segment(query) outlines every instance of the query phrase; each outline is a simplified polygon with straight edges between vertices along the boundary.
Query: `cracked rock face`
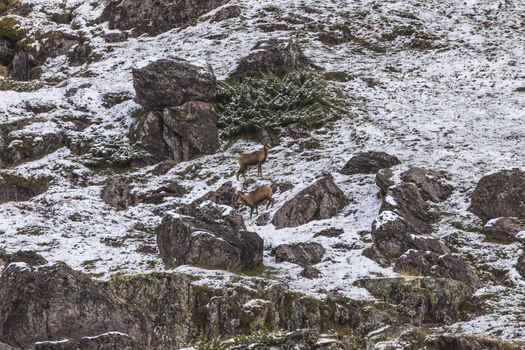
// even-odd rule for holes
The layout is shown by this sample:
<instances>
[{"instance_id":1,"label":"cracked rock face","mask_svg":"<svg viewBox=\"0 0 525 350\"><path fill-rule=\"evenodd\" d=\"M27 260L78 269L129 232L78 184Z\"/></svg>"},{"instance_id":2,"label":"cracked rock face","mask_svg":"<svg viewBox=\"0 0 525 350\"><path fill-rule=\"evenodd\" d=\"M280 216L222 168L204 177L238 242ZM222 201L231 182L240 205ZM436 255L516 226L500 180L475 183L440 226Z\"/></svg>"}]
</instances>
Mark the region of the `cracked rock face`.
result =
<instances>
[{"instance_id":1,"label":"cracked rock face","mask_svg":"<svg viewBox=\"0 0 525 350\"><path fill-rule=\"evenodd\" d=\"M105 9L101 19L103 21L109 21L110 28L125 30L134 29L138 35L145 33L152 35L156 35L177 27L184 27L194 24L199 17L213 9L227 3L229 0L188 0L182 1L160 0L147 0L143 1L135 0L111 0Z\"/></svg>"},{"instance_id":2,"label":"cracked rock face","mask_svg":"<svg viewBox=\"0 0 525 350\"><path fill-rule=\"evenodd\" d=\"M334 182L331 176L325 176L300 192L293 198L284 204L276 213L273 218L272 222L277 228L294 227L302 225L313 220L319 220L331 218L336 215L349 203L349 199L343 192Z\"/></svg>"},{"instance_id":3,"label":"cracked rock face","mask_svg":"<svg viewBox=\"0 0 525 350\"><path fill-rule=\"evenodd\" d=\"M109 292L101 285L82 273L76 272L64 264L34 268L24 263L13 263L6 268L0 277L0 339L13 346L29 348L37 341L85 337L105 333L110 329L124 333L147 344L151 341L151 320L139 309L126 304L119 298Z\"/></svg>"},{"instance_id":4,"label":"cracked rock face","mask_svg":"<svg viewBox=\"0 0 525 350\"><path fill-rule=\"evenodd\" d=\"M255 233L247 231L241 216L236 212L227 213L223 207L208 202L201 205L192 212L193 217L168 215L163 218L162 224L156 229L158 247L163 260L167 266L177 266L183 264L189 264L216 267L233 270L242 270L253 269L262 262L263 240Z\"/></svg>"}]
</instances>

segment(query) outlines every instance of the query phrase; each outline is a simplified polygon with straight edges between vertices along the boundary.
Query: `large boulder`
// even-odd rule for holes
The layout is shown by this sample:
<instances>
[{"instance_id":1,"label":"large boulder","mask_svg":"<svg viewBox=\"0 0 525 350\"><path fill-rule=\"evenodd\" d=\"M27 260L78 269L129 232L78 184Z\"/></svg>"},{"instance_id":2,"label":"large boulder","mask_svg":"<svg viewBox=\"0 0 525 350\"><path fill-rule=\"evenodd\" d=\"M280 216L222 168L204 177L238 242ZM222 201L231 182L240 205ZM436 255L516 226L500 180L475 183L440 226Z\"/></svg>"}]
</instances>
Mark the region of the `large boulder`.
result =
<instances>
[{"instance_id":1,"label":"large boulder","mask_svg":"<svg viewBox=\"0 0 525 350\"><path fill-rule=\"evenodd\" d=\"M359 152L354 155L345 165L341 170L341 173L347 175L360 174L372 174L383 168L389 168L396 165L401 164L398 158L394 156L388 154L384 152L372 151L368 151L366 152Z\"/></svg>"},{"instance_id":2,"label":"large boulder","mask_svg":"<svg viewBox=\"0 0 525 350\"><path fill-rule=\"evenodd\" d=\"M394 271L401 273L412 275L419 275L446 278L451 278L465 283L476 288L481 287L481 280L475 270L462 259L451 254L438 254L432 251L410 250L404 254L395 262Z\"/></svg>"},{"instance_id":3,"label":"large boulder","mask_svg":"<svg viewBox=\"0 0 525 350\"><path fill-rule=\"evenodd\" d=\"M247 231L241 215L229 207L217 205L211 202L204 202L194 210L193 217L169 214L164 217L161 224L156 230L157 239L160 255L167 266L175 266L186 264L215 267L224 269L239 270L253 269L262 262L263 252L263 240L255 233Z\"/></svg>"},{"instance_id":4,"label":"large boulder","mask_svg":"<svg viewBox=\"0 0 525 350\"><path fill-rule=\"evenodd\" d=\"M338 186L334 182L330 175L326 175L311 185L300 192L293 198L286 202L274 215L272 222L278 229L288 227L294 227L302 225L313 220L321 220L330 218L337 215L349 202L348 198Z\"/></svg>"},{"instance_id":5,"label":"large boulder","mask_svg":"<svg viewBox=\"0 0 525 350\"><path fill-rule=\"evenodd\" d=\"M194 24L200 16L228 2L228 0L186 0L182 1L164 0L110 0L100 20L109 21L110 28L124 30L134 29L138 35L145 33L152 35L156 35L174 28L181 27L185 27Z\"/></svg>"},{"instance_id":6,"label":"large boulder","mask_svg":"<svg viewBox=\"0 0 525 350\"><path fill-rule=\"evenodd\" d=\"M411 249L434 252L440 255L451 252L441 241L430 236L414 234L408 222L393 211L382 211L372 224L371 234L374 242L373 248L374 258L383 265L387 265L394 261L407 251Z\"/></svg>"},{"instance_id":7,"label":"large boulder","mask_svg":"<svg viewBox=\"0 0 525 350\"><path fill-rule=\"evenodd\" d=\"M147 113L132 126L130 132L130 139L141 149L149 153L148 161L158 162L170 159L177 162L186 161L201 155L210 154L216 151L219 147L219 135L217 125L217 116L212 104L198 101L191 101L177 107L166 108L162 111Z\"/></svg>"},{"instance_id":8,"label":"large boulder","mask_svg":"<svg viewBox=\"0 0 525 350\"><path fill-rule=\"evenodd\" d=\"M209 65L196 65L182 59L160 59L140 69L133 69L133 81L137 96L135 100L147 110L161 110L167 107L175 107L190 101L202 101L209 102L213 100L216 90L216 79L214 73Z\"/></svg>"},{"instance_id":9,"label":"large boulder","mask_svg":"<svg viewBox=\"0 0 525 350\"><path fill-rule=\"evenodd\" d=\"M432 232L432 226L433 218L429 212L429 208L416 185L409 183L403 183L390 187L389 188L383 200L380 211L391 211L396 213L401 217L402 217L410 229L411 232L419 234L427 234Z\"/></svg>"},{"instance_id":10,"label":"large boulder","mask_svg":"<svg viewBox=\"0 0 525 350\"><path fill-rule=\"evenodd\" d=\"M406 182L413 183L419 188L424 199L436 202L440 202L448 198L452 192L452 187L444 182L446 178L446 173L431 170L419 167L412 167L401 174L401 179Z\"/></svg>"},{"instance_id":11,"label":"large boulder","mask_svg":"<svg viewBox=\"0 0 525 350\"><path fill-rule=\"evenodd\" d=\"M504 170L484 177L480 180L471 196L471 205L469 209L475 214L481 218L487 220L499 217L515 217L525 219L525 172L518 169Z\"/></svg>"},{"instance_id":12,"label":"large boulder","mask_svg":"<svg viewBox=\"0 0 525 350\"><path fill-rule=\"evenodd\" d=\"M108 291L99 283L61 263L51 266L33 268L24 263L11 263L0 276L0 339L14 347L31 348L35 342L97 335L110 331L115 331L127 334L133 339L141 342L146 347L152 342L151 320L138 308L129 305Z\"/></svg>"},{"instance_id":13,"label":"large boulder","mask_svg":"<svg viewBox=\"0 0 525 350\"><path fill-rule=\"evenodd\" d=\"M402 307L411 323L418 324L449 324L459 318L462 309L470 299L474 291L473 288L459 281L443 278L395 278L365 279L357 281L355 285L365 288L375 297L383 301Z\"/></svg>"},{"instance_id":14,"label":"large boulder","mask_svg":"<svg viewBox=\"0 0 525 350\"><path fill-rule=\"evenodd\" d=\"M119 210L124 210L131 206L137 205L141 203L155 204L159 204L163 202L166 197L180 197L188 191L174 180L156 188L141 191L135 188L131 177L118 175L109 178L101 191L101 197L104 202Z\"/></svg>"},{"instance_id":15,"label":"large boulder","mask_svg":"<svg viewBox=\"0 0 525 350\"><path fill-rule=\"evenodd\" d=\"M242 58L238 65L229 77L232 79L241 79L247 77L251 77L270 72L279 75L290 71L306 69L314 67L313 63L306 57L296 42L286 39L279 39L275 38L260 41L252 48L248 56Z\"/></svg>"},{"instance_id":16,"label":"large boulder","mask_svg":"<svg viewBox=\"0 0 525 350\"><path fill-rule=\"evenodd\" d=\"M518 241L523 241L525 238L525 223L521 221L514 218L497 218L488 221L483 228L482 232L486 237L487 239L496 241L504 243L508 243Z\"/></svg>"},{"instance_id":17,"label":"large boulder","mask_svg":"<svg viewBox=\"0 0 525 350\"><path fill-rule=\"evenodd\" d=\"M285 261L297 264L303 266L303 267L319 263L321 260L325 253L325 249L321 244L313 242L308 243L284 244L279 245L275 248L273 252L275 256L276 261L281 262Z\"/></svg>"},{"instance_id":18,"label":"large boulder","mask_svg":"<svg viewBox=\"0 0 525 350\"><path fill-rule=\"evenodd\" d=\"M52 180L48 177L31 178L12 173L2 172L0 175L0 204L3 203L13 201L25 201L30 199L47 191Z\"/></svg>"}]
</instances>

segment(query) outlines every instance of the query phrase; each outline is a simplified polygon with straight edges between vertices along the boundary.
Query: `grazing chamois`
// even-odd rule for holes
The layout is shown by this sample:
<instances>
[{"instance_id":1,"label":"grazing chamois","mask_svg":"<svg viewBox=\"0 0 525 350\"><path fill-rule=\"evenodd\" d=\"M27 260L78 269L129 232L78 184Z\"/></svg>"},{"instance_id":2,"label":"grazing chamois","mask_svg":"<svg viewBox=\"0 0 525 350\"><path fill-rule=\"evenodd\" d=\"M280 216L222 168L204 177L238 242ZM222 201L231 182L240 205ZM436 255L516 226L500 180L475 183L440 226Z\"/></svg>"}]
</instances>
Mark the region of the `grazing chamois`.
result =
<instances>
[{"instance_id":1,"label":"grazing chamois","mask_svg":"<svg viewBox=\"0 0 525 350\"><path fill-rule=\"evenodd\" d=\"M250 219L252 219L253 212L255 208L257 216L258 214L258 208L259 204L260 204L266 200L268 201L266 208L273 207L276 201L272 197L272 189L268 186L265 185L250 193L246 194L241 192L237 192L236 197L236 202L244 204L251 208L250 215Z\"/></svg>"},{"instance_id":2,"label":"grazing chamois","mask_svg":"<svg viewBox=\"0 0 525 350\"><path fill-rule=\"evenodd\" d=\"M256 151L251 153L241 154L239 157L239 162L240 168L236 174L237 181L239 178L239 174L243 176L244 180L246 180L246 172L248 169L248 167L257 165L258 169L258 176L262 176L262 165L267 159L269 150L271 147L269 143L266 143L260 151Z\"/></svg>"}]
</instances>

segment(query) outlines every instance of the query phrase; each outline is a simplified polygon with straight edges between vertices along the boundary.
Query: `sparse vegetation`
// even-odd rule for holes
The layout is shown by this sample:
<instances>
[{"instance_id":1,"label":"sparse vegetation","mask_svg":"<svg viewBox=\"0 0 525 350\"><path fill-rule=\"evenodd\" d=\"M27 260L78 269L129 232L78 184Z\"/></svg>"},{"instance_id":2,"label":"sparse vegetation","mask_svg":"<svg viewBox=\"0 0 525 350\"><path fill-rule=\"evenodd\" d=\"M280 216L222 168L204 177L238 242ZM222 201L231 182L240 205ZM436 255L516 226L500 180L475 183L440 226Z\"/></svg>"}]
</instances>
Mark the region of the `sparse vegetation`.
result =
<instances>
[{"instance_id":1,"label":"sparse vegetation","mask_svg":"<svg viewBox=\"0 0 525 350\"><path fill-rule=\"evenodd\" d=\"M97 140L92 146L89 153L84 156L83 163L90 168L99 170L111 168L116 172L120 172L127 169L133 161L142 159L142 153L134 149L127 138L117 138L113 139L107 138L101 140Z\"/></svg>"},{"instance_id":2,"label":"sparse vegetation","mask_svg":"<svg viewBox=\"0 0 525 350\"><path fill-rule=\"evenodd\" d=\"M252 133L262 129L270 129L298 122L310 127L318 127L336 119L340 117L341 111L336 105L336 100L332 95L325 80L317 72L307 70L291 72L281 77L274 74L268 73L256 78L247 78L241 82L221 86L217 94L216 105L219 118L218 123L223 137L233 137L237 135Z\"/></svg>"}]
</instances>

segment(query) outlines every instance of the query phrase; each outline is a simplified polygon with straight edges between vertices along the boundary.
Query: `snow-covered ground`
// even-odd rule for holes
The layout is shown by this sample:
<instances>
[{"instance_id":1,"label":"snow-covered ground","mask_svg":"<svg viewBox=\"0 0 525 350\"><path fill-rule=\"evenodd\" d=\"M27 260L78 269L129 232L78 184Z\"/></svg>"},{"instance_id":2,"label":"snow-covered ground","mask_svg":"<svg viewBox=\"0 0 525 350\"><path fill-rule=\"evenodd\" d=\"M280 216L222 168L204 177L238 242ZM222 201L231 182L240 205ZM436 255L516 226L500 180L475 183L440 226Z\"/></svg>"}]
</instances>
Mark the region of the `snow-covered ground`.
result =
<instances>
[{"instance_id":1,"label":"snow-covered ground","mask_svg":"<svg viewBox=\"0 0 525 350\"><path fill-rule=\"evenodd\" d=\"M476 292L493 312L468 322L453 324L449 330L525 340L525 282L513 267L522 249L518 244L505 245L485 242L482 234L470 232L467 227L482 225L478 219L467 211L471 191L482 176L504 168L525 168L525 93L516 90L525 85L525 4L521 1L463 1L443 0L421 1L279 1L233 0L229 3L243 6L242 16L220 22L204 20L195 26L170 31L155 37L142 36L117 43L105 43L102 34L111 32L106 24L93 24L103 7L88 0L67 1L67 7L76 8L74 21L104 59L79 67L69 67L65 56L47 60L42 81L61 80L59 84L47 84L33 92L0 91L0 122L38 117L41 121L26 128L22 132L43 134L58 128L80 139L124 137L132 121L131 112L139 106L130 100L108 109L103 106L102 96L106 93L124 92L134 96L131 69L163 57L182 57L192 61L208 61L219 78L224 78L259 39L280 36L294 37L301 45L307 56L328 72L344 73L345 80L332 83L345 92L350 106L346 117L312 133L320 142L320 149L301 149L299 142L285 137L271 152L260 183L293 183L293 190L275 194L276 206L270 213L325 172L332 173L336 182L351 199L351 203L335 218L311 223L295 228L276 230L273 225L257 226L245 210L244 217L249 229L261 235L265 240L264 276L289 282L293 288L321 296L332 290L357 298L372 298L365 290L353 286L354 281L363 277L396 275L362 255L362 250L371 245L371 236L358 233L369 229L378 212L380 204L373 175L342 175L337 172L356 151L383 150L398 157L403 163L393 169L397 173L413 165L448 171L456 191L451 198L433 209L443 213L434 234L442 238L478 268L508 271L514 287L489 286ZM116 273L136 273L165 270L157 254L153 228L161 222L154 205L142 204L119 212L102 202L100 194L105 175L93 173L82 165L78 156L64 148L40 159L19 166L9 171L31 174L52 174L57 179L47 192L27 202L13 202L0 205L0 246L7 250L34 249L50 261L65 261L73 267L104 279ZM162 207L188 203L230 180L240 189L242 184L235 181L237 152L259 148L254 142L240 140L231 145L224 144L219 153L176 165L167 175L152 176L147 167L132 174L143 180L140 189L157 188L160 183L176 180L191 191L182 198L169 199ZM279 243L317 241L327 249L324 261L317 265L323 278L312 281L299 276L300 269L297 265L276 262L269 252ZM414 36L388 36L410 22L436 45L428 50L410 46ZM333 46L322 44L320 33L330 30L337 33L337 25L349 27L358 39ZM84 187L71 183L63 174L63 168L90 177L89 185ZM90 125L81 131L61 119L64 114L88 118ZM337 238L312 237L326 227L342 228L345 234ZM54 105L55 109L37 115L24 109L28 102L33 105ZM286 24L287 31L264 31L264 25ZM39 26L53 26L35 10L34 15ZM55 2L24 0L52 8ZM213 279L222 272L198 272ZM386 47L386 52L370 49L370 44ZM193 271L198 269L183 266L176 270Z\"/></svg>"}]
</instances>

